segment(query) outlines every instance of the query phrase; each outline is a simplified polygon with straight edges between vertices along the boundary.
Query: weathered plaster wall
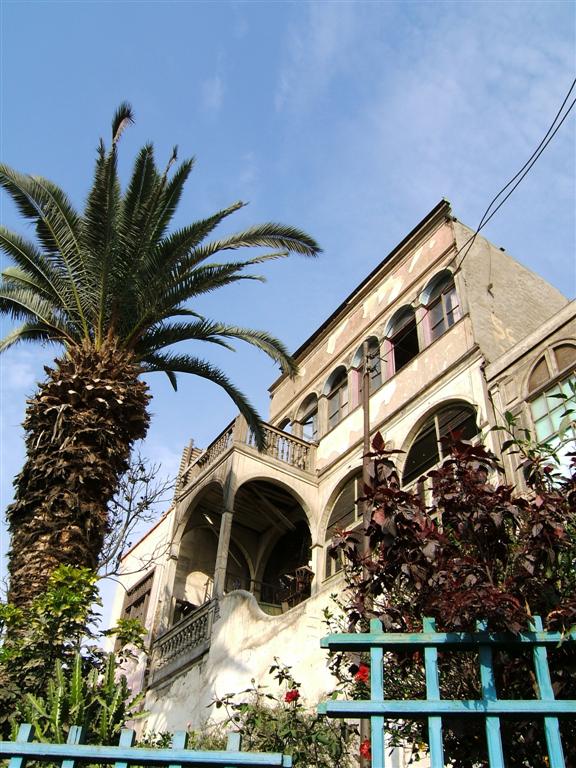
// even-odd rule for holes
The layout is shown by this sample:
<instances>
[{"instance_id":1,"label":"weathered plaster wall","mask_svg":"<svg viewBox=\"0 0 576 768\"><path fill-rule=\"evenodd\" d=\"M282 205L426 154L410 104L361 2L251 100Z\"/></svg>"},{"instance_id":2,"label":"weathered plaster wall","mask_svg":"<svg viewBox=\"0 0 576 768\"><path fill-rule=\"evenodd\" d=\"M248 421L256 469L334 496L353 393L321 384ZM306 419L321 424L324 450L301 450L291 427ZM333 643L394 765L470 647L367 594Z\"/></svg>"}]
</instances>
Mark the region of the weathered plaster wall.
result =
<instances>
[{"instance_id":1,"label":"weathered plaster wall","mask_svg":"<svg viewBox=\"0 0 576 768\"><path fill-rule=\"evenodd\" d=\"M258 683L269 685L274 693L274 683L267 673L276 656L284 664L292 665L294 677L303 683L303 692L311 707L334 687L335 683L326 666L327 654L318 645L325 632L321 610L329 598L326 594L309 600L285 614L278 616L269 616L261 611L252 595L246 592L238 591L225 596L220 603L220 617L214 624L212 642L209 651L202 660L167 685L148 691L145 707L150 713L142 727L159 731L201 727L210 715L223 716L222 710L206 709L215 697L250 687L252 678Z\"/></svg>"},{"instance_id":2,"label":"weathered plaster wall","mask_svg":"<svg viewBox=\"0 0 576 768\"><path fill-rule=\"evenodd\" d=\"M388 440L393 440L396 448L404 446L396 444L392 434L393 425L388 422L401 409L404 413L412 411L414 406L413 399L425 392L427 406L436 401L435 389L442 386L442 379L447 376L450 381L450 369L464 362L473 350L473 339L469 318L464 317L446 333L418 355L397 374L383 384L370 398L370 418L373 431L380 429ZM317 452L317 467L320 473L328 465L346 452L349 447L362 441L363 417L362 408L357 408L320 440ZM470 388L467 383L459 381L452 396L458 396L458 386L462 387L461 396L466 398L470 393ZM479 393L479 402L483 403L485 397Z\"/></svg>"},{"instance_id":3,"label":"weathered plaster wall","mask_svg":"<svg viewBox=\"0 0 576 768\"><path fill-rule=\"evenodd\" d=\"M420 293L427 281L449 263L452 254L453 234L450 221L444 221L441 225L406 252L397 257L390 265L384 265L381 271L361 293L352 300L347 314L336 321L333 327L327 329L300 360L300 372L296 380L282 379L274 389L270 409L270 422L275 423L285 416L295 418L298 407L309 393L315 391L320 395L325 382L332 371L342 362L348 363L364 339L372 334L382 338L385 326L396 310L405 305L417 303Z\"/></svg>"},{"instance_id":4,"label":"weathered plaster wall","mask_svg":"<svg viewBox=\"0 0 576 768\"><path fill-rule=\"evenodd\" d=\"M512 258L509 254L490 243L479 235L462 263L462 277L475 339L487 360L491 362L519 342L567 304L569 300L547 282ZM459 222L454 222L457 247L461 248L474 232Z\"/></svg>"},{"instance_id":5,"label":"weathered plaster wall","mask_svg":"<svg viewBox=\"0 0 576 768\"><path fill-rule=\"evenodd\" d=\"M149 633L145 641L149 645L151 631L154 624L154 618L163 597L163 574L169 560L170 548L170 532L172 511L169 511L125 555L122 560L122 573L118 578L120 583L114 596L110 618L110 626L113 627L121 617L126 593L153 569L154 575L146 618L144 624ZM140 654L136 663L127 665L126 672L129 687L135 692L141 690L146 666L146 657ZM115 638L109 637L106 642L106 649L112 652Z\"/></svg>"}]
</instances>

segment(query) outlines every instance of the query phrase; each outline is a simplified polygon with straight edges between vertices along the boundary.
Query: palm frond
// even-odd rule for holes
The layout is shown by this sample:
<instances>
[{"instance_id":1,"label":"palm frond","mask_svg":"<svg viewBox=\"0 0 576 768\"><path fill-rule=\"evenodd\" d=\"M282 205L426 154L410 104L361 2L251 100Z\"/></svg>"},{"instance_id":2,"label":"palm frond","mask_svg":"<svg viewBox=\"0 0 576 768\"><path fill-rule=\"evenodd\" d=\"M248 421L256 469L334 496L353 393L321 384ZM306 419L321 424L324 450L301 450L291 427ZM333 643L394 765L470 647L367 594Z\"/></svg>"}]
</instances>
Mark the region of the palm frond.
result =
<instances>
[{"instance_id":1,"label":"palm frond","mask_svg":"<svg viewBox=\"0 0 576 768\"><path fill-rule=\"evenodd\" d=\"M184 186L193 168L195 161L193 157L182 162L171 179L167 183L163 189L162 195L158 207L158 213L153 234L152 233L151 242L155 243L159 242L164 235L180 201ZM165 179L168 169L164 176Z\"/></svg>"},{"instance_id":2,"label":"palm frond","mask_svg":"<svg viewBox=\"0 0 576 768\"><path fill-rule=\"evenodd\" d=\"M0 312L9 315L15 319L25 320L30 323L36 323L40 321L42 325L51 331L55 337L73 343L75 334L73 325L59 317L58 308L54 303L39 295L32 289L18 286L2 285L0 289Z\"/></svg>"},{"instance_id":3,"label":"palm frond","mask_svg":"<svg viewBox=\"0 0 576 768\"><path fill-rule=\"evenodd\" d=\"M26 287L34 289L40 295L52 301L55 299L53 292L47 287L43 281L38 279L31 271L15 266L13 267L7 267L2 273L2 277L5 285Z\"/></svg>"},{"instance_id":4,"label":"palm frond","mask_svg":"<svg viewBox=\"0 0 576 768\"><path fill-rule=\"evenodd\" d=\"M197 322L183 323L160 323L152 328L139 338L134 347L135 355L146 354L160 350L168 346L185 341L198 341L215 343L230 350L235 349L222 338L226 335L221 330L226 327L221 324L206 320L198 320Z\"/></svg>"},{"instance_id":5,"label":"palm frond","mask_svg":"<svg viewBox=\"0 0 576 768\"><path fill-rule=\"evenodd\" d=\"M157 174L154 161L154 153L152 144L146 144L138 153L130 181L122 201L122 228L124 235L124 247L130 247L132 237L138 236L138 228L141 223L143 203L147 200L157 178Z\"/></svg>"},{"instance_id":6,"label":"palm frond","mask_svg":"<svg viewBox=\"0 0 576 768\"><path fill-rule=\"evenodd\" d=\"M78 315L82 320L85 335L88 335L88 326L85 314L84 302L87 294L81 296L80 291L85 275L85 270L79 241L80 227L80 219L63 191L53 183L40 177L25 176L4 165L0 165L0 184L10 195L23 215L36 224L37 234L46 256L67 281L70 287Z\"/></svg>"},{"instance_id":7,"label":"palm frond","mask_svg":"<svg viewBox=\"0 0 576 768\"><path fill-rule=\"evenodd\" d=\"M0 249L4 251L18 267L33 275L38 284L43 286L43 290L61 301L64 306L68 306L71 297L69 284L54 267L34 245L17 234L0 225Z\"/></svg>"},{"instance_id":8,"label":"palm frond","mask_svg":"<svg viewBox=\"0 0 576 768\"><path fill-rule=\"evenodd\" d=\"M117 156L115 146L105 155L99 154L96 164L93 185L88 197L84 215L84 226L82 232L82 242L86 251L92 283L92 294L94 298L91 321L95 329L95 340L97 345L101 343L106 323L110 318L110 309L109 298L116 282L124 282L127 275L116 276L119 265L115 257L122 251L117 247L118 231L118 220L120 204L120 189L117 173Z\"/></svg>"},{"instance_id":9,"label":"palm frond","mask_svg":"<svg viewBox=\"0 0 576 768\"><path fill-rule=\"evenodd\" d=\"M147 262L143 264L142 278L147 281L159 274L166 274L171 272L181 259L197 246L226 218L246 205L239 201L205 219L196 222L173 233L160 241L157 248L150 252L150 256Z\"/></svg>"},{"instance_id":10,"label":"palm frond","mask_svg":"<svg viewBox=\"0 0 576 768\"><path fill-rule=\"evenodd\" d=\"M222 371L204 360L189 355L163 354L155 353L144 357L142 361L144 370L150 372L157 371L177 373L179 372L199 376L215 383L226 391L248 423L249 427L253 431L257 448L260 452L266 448L266 442L265 435L260 417L245 395L234 385Z\"/></svg>"},{"instance_id":11,"label":"palm frond","mask_svg":"<svg viewBox=\"0 0 576 768\"><path fill-rule=\"evenodd\" d=\"M36 322L30 322L23 324L12 331L0 341L0 352L5 351L11 347L21 342L27 341L38 342L57 342L62 340L55 339L52 329Z\"/></svg>"},{"instance_id":12,"label":"palm frond","mask_svg":"<svg viewBox=\"0 0 576 768\"><path fill-rule=\"evenodd\" d=\"M145 355L151 352L156 352L168 346L185 341L208 341L233 349L224 339L234 339L245 342L260 349L281 366L282 371L292 376L297 373L297 367L283 343L266 332L234 326L214 321L203 320L195 323L184 323L162 324L152 329L140 338L134 349L135 353Z\"/></svg>"},{"instance_id":13,"label":"palm frond","mask_svg":"<svg viewBox=\"0 0 576 768\"><path fill-rule=\"evenodd\" d=\"M264 281L263 276L236 274L234 265L206 265L196 269L185 279L175 280L171 283L154 285L149 286L144 302L136 314L136 321L124 335L124 345L129 348L145 329L160 321L171 317L182 312L181 304L193 297L196 297L233 283L244 280Z\"/></svg>"},{"instance_id":14,"label":"palm frond","mask_svg":"<svg viewBox=\"0 0 576 768\"><path fill-rule=\"evenodd\" d=\"M201 261L221 251L260 246L276 248L307 256L317 256L322 250L316 241L304 232L296 228L282 224L269 222L264 224L254 226L243 231L209 243L195 250Z\"/></svg>"},{"instance_id":15,"label":"palm frond","mask_svg":"<svg viewBox=\"0 0 576 768\"><path fill-rule=\"evenodd\" d=\"M112 138L114 146L118 142L123 132L128 125L134 123L134 115L132 107L127 101L123 101L116 110L112 122Z\"/></svg>"}]
</instances>

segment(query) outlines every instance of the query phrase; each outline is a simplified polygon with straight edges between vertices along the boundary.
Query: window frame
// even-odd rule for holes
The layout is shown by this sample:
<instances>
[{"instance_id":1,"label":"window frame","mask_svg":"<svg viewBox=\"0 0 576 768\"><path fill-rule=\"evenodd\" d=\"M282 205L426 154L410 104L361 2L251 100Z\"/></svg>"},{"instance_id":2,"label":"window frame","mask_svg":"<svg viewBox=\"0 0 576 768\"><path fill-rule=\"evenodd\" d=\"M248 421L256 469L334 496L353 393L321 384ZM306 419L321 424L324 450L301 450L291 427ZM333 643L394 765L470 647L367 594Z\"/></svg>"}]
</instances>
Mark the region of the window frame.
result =
<instances>
[{"instance_id":1,"label":"window frame","mask_svg":"<svg viewBox=\"0 0 576 768\"><path fill-rule=\"evenodd\" d=\"M145 627L153 587L155 572L153 568L125 592L121 613L121 619L137 619Z\"/></svg>"},{"instance_id":2,"label":"window frame","mask_svg":"<svg viewBox=\"0 0 576 768\"><path fill-rule=\"evenodd\" d=\"M363 340L369 344L369 392L371 396L384 384L384 377L382 369L382 359L381 343L376 335L372 335ZM362 397L364 374L364 341L357 350L352 360L349 377L350 387L350 411L360 405L362 401ZM371 362L375 360L375 365Z\"/></svg>"},{"instance_id":3,"label":"window frame","mask_svg":"<svg viewBox=\"0 0 576 768\"><path fill-rule=\"evenodd\" d=\"M415 485L420 485L422 477L429 471L443 462L446 458L442 448L442 439L453 431L457 431L460 426L467 423L469 418L473 417L476 430L474 435L463 439L472 441L481 431L478 424L478 409L468 401L458 400L442 404L431 410L422 422L417 432L411 440L407 450L401 478L401 487L405 489ZM438 458L429 465L425 461L422 469L418 468L418 472L415 476L412 469L410 479L406 479L407 467L410 456L417 443L433 429ZM440 420L442 414L459 407L462 416L453 429L442 431Z\"/></svg>"},{"instance_id":4,"label":"window frame","mask_svg":"<svg viewBox=\"0 0 576 768\"><path fill-rule=\"evenodd\" d=\"M418 322L414 308L409 304L396 311L388 323L385 336L384 345L384 356L387 361L387 378L390 378L398 373L411 363L422 351L418 330ZM397 350L400 351L400 346L398 343L398 337L403 338L409 334L412 335L416 343L416 350L399 368L397 364ZM408 318L405 322L402 322L403 317ZM400 327L397 326L401 323Z\"/></svg>"},{"instance_id":5,"label":"window frame","mask_svg":"<svg viewBox=\"0 0 576 768\"><path fill-rule=\"evenodd\" d=\"M329 553L329 549L333 536L333 531L336 525L350 514L352 514L352 518L349 525L345 527L345 530L355 530L359 528L362 522L363 516L358 500L363 493L362 482L362 473L360 469L356 474L351 475L344 483L341 487L334 501L326 527L324 539L324 549L325 551L323 580L326 581L334 577L343 570L343 563L341 555L335 559ZM337 520L332 520L336 507L342 496L348 488L351 482L353 485L354 508L340 515Z\"/></svg>"},{"instance_id":6,"label":"window frame","mask_svg":"<svg viewBox=\"0 0 576 768\"><path fill-rule=\"evenodd\" d=\"M348 372L344 366L339 366L331 375L327 383L327 390L326 394L327 408L326 414L327 418L327 431L331 431L348 415L350 408ZM332 403L336 403L334 409L331 414Z\"/></svg>"},{"instance_id":7,"label":"window frame","mask_svg":"<svg viewBox=\"0 0 576 768\"><path fill-rule=\"evenodd\" d=\"M442 278L438 279L429 292L430 296L424 306L426 312L425 317L425 323L427 339L427 343L430 344L443 336L452 326L456 324L461 317L461 306L453 275L450 273L445 273ZM442 319L432 325L432 312L436 307L441 307ZM448 301L450 297L455 297L456 301L452 307L448 308ZM434 294L439 291L437 295Z\"/></svg>"},{"instance_id":8,"label":"window frame","mask_svg":"<svg viewBox=\"0 0 576 768\"><path fill-rule=\"evenodd\" d=\"M308 395L302 403L298 412L297 422L299 426L299 437L309 442L318 442L320 433L319 428L319 415L318 398L315 392ZM306 428L309 424L313 425L310 433L306 435Z\"/></svg>"},{"instance_id":9,"label":"window frame","mask_svg":"<svg viewBox=\"0 0 576 768\"><path fill-rule=\"evenodd\" d=\"M526 381L526 392L525 403L526 417L530 425L533 436L538 442L550 444L556 452L554 442L560 442L560 451L565 444L563 438L561 444L557 429L549 433L544 437L540 437L537 432L537 424L546 418L554 427L554 420L553 413L563 407L563 401L558 398L555 402L551 399L553 395L558 394L558 388L562 391L563 385L571 381L576 381L576 345L568 340L560 340L545 349L530 368ZM556 354L556 350L565 346L571 347L574 351L574 359L562 368L560 368ZM541 381L530 390L530 383L533 375L544 362L549 375L547 379ZM541 399L546 412L539 416L534 411L535 403ZM576 427L569 427L573 436L576 440Z\"/></svg>"}]
</instances>

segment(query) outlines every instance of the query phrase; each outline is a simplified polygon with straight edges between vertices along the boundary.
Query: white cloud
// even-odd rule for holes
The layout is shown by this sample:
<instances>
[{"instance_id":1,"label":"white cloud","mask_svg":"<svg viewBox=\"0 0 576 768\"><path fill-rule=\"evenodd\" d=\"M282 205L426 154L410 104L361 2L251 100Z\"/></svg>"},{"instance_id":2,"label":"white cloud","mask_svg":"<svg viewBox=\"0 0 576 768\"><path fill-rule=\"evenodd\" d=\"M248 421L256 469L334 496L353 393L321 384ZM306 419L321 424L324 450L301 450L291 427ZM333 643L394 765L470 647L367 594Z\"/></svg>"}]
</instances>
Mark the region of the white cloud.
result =
<instances>
[{"instance_id":1,"label":"white cloud","mask_svg":"<svg viewBox=\"0 0 576 768\"><path fill-rule=\"evenodd\" d=\"M314 219L325 223L328 217L338 217L339 243L353 242L356 252L365 248L375 253L383 231L400 237L407 223L414 222L414 211L423 214L444 195L454 202L456 213L474 226L491 198L526 161L546 131L567 90L573 50L568 43L550 45L540 25L547 20L542 5L530 24L525 23L526 5L498 4L497 19L489 2L460 7L449 4L394 4L312 3L300 37L292 29L287 36L288 54L276 94L277 108L286 110L294 132L301 117L310 122L320 118L323 104L338 104L338 119L327 125L323 144L315 144L316 156L309 176L316 178ZM573 117L569 119L552 142L529 181L518 189L514 202L522 197L544 163L550 168L556 195L573 195ZM406 222L399 222L396 211L410 212Z\"/></svg>"},{"instance_id":2,"label":"white cloud","mask_svg":"<svg viewBox=\"0 0 576 768\"><path fill-rule=\"evenodd\" d=\"M338 74L346 62L357 35L361 8L352 3L322 2L312 2L307 7L308 16L306 23L290 28L286 46L288 50L280 73L279 82L275 96L275 108L280 111L286 108L297 111L304 110L308 104L314 100Z\"/></svg>"},{"instance_id":3,"label":"white cloud","mask_svg":"<svg viewBox=\"0 0 576 768\"><path fill-rule=\"evenodd\" d=\"M223 103L224 89L224 84L220 75L214 75L203 82L202 87L202 101L205 109L211 112L218 112L221 108Z\"/></svg>"}]
</instances>

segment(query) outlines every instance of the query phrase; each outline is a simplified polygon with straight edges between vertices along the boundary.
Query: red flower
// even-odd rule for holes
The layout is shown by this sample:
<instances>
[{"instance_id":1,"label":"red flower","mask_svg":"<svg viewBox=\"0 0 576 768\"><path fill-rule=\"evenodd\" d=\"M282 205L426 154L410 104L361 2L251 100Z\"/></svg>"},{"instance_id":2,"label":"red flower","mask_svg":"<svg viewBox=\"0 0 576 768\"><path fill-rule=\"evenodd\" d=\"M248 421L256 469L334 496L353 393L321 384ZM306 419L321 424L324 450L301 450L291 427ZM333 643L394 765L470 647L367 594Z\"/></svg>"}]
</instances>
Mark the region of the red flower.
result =
<instances>
[{"instance_id":1,"label":"red flower","mask_svg":"<svg viewBox=\"0 0 576 768\"><path fill-rule=\"evenodd\" d=\"M369 676L370 672L369 667L365 664L361 663L357 671L354 676L354 680L359 683L367 683L369 680Z\"/></svg>"},{"instance_id":2,"label":"red flower","mask_svg":"<svg viewBox=\"0 0 576 768\"><path fill-rule=\"evenodd\" d=\"M285 702L290 703L297 701L299 699L300 695L299 691L296 689L292 689L288 691L287 691L284 698Z\"/></svg>"},{"instance_id":3,"label":"red flower","mask_svg":"<svg viewBox=\"0 0 576 768\"><path fill-rule=\"evenodd\" d=\"M366 739L360 743L360 756L366 759L371 759L371 744L370 739Z\"/></svg>"}]
</instances>

